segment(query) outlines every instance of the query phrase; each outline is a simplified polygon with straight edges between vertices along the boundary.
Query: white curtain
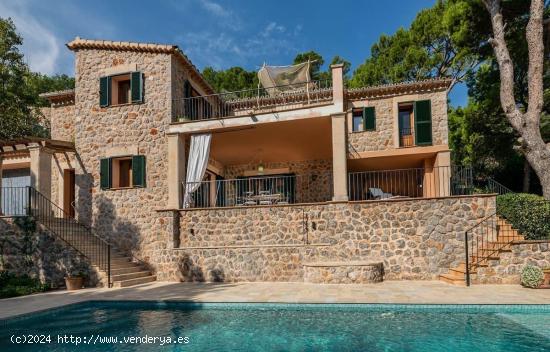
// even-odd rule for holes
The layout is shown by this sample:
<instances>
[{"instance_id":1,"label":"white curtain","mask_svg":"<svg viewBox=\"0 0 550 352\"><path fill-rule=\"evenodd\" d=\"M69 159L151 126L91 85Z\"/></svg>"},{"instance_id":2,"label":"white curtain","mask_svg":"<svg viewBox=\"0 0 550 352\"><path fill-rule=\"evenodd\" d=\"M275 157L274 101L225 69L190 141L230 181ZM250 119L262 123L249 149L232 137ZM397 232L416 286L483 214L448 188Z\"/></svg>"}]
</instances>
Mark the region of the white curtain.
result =
<instances>
[{"instance_id":1,"label":"white curtain","mask_svg":"<svg viewBox=\"0 0 550 352\"><path fill-rule=\"evenodd\" d=\"M199 135L193 135L191 138L190 148L187 166L186 182L186 186L184 189L184 196L183 207L187 209L190 205L192 193L197 189L198 189L203 178L208 164L211 139L211 134L201 134Z\"/></svg>"}]
</instances>

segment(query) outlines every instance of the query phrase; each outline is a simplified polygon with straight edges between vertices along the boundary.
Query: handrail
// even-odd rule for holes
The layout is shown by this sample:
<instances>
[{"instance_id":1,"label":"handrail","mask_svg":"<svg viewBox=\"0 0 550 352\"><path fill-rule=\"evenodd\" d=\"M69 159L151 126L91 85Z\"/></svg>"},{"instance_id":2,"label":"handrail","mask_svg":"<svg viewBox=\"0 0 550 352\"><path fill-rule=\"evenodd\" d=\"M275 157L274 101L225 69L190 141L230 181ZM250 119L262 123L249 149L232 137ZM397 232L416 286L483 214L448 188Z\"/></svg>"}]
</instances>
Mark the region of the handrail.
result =
<instances>
[{"instance_id":1,"label":"handrail","mask_svg":"<svg viewBox=\"0 0 550 352\"><path fill-rule=\"evenodd\" d=\"M100 269L107 271L107 286L112 287L111 276L111 246L106 240L95 234L85 225L80 222L37 190L32 187L26 187L28 195L27 211L27 215L33 217L43 225L53 234L67 244L82 256L88 259L91 263L95 262ZM77 225L76 229L73 225Z\"/></svg>"},{"instance_id":2,"label":"handrail","mask_svg":"<svg viewBox=\"0 0 550 352\"><path fill-rule=\"evenodd\" d=\"M464 239L465 245L465 273L466 285L470 287L471 281L471 276L472 270L476 268L489 259L493 255L499 252L504 247L508 245L505 241L513 240L515 234L509 230L501 228L499 224L498 212L496 212L484 218L466 230ZM515 192L491 178L486 178L486 186L489 191L501 195Z\"/></svg>"},{"instance_id":3,"label":"handrail","mask_svg":"<svg viewBox=\"0 0 550 352\"><path fill-rule=\"evenodd\" d=\"M487 186L493 193L497 193L501 195L509 193L516 193L492 178L489 177L485 180L487 180Z\"/></svg>"},{"instance_id":4,"label":"handrail","mask_svg":"<svg viewBox=\"0 0 550 352\"><path fill-rule=\"evenodd\" d=\"M172 118L174 122L179 120L188 121L219 119L234 116L245 116L256 110L265 110L297 104L308 104L325 102L332 99L332 80L321 80L313 81L309 80L292 84L269 87L261 87L230 92L217 93L208 95L191 96L172 99ZM289 87L294 88L293 90L281 91Z\"/></svg>"}]
</instances>

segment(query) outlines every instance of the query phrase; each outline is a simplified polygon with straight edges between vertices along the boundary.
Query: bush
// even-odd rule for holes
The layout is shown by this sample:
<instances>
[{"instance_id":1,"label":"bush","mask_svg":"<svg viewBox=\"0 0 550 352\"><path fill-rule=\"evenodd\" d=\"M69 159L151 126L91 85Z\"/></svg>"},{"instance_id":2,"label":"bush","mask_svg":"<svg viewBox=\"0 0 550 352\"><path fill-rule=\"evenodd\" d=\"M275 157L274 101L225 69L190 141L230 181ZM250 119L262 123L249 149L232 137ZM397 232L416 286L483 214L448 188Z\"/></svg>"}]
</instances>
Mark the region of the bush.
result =
<instances>
[{"instance_id":1,"label":"bush","mask_svg":"<svg viewBox=\"0 0 550 352\"><path fill-rule=\"evenodd\" d=\"M542 197L534 194L509 193L504 195L497 196L497 213L511 222L512 226L528 239L532 240L537 239L550 239L550 202L546 200Z\"/></svg>"},{"instance_id":2,"label":"bush","mask_svg":"<svg viewBox=\"0 0 550 352\"><path fill-rule=\"evenodd\" d=\"M526 265L522 270L521 275L521 284L526 287L534 288L538 288L543 281L544 277L543 270L538 267L530 265Z\"/></svg>"},{"instance_id":3,"label":"bush","mask_svg":"<svg viewBox=\"0 0 550 352\"><path fill-rule=\"evenodd\" d=\"M24 275L18 276L12 273L5 271L0 271L0 298L5 298L26 295L33 293L40 292L44 292L48 290L49 286L40 282L40 280Z\"/></svg>"}]
</instances>

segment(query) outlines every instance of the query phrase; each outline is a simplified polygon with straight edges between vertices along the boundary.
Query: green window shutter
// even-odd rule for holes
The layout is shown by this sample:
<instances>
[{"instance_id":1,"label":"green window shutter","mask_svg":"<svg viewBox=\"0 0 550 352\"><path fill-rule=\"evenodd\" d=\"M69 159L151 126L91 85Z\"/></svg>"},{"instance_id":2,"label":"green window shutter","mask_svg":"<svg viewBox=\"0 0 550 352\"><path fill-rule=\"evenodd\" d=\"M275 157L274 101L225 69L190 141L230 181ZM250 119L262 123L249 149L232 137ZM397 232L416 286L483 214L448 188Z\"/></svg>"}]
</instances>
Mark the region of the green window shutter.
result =
<instances>
[{"instance_id":1,"label":"green window shutter","mask_svg":"<svg viewBox=\"0 0 550 352\"><path fill-rule=\"evenodd\" d=\"M136 155L132 157L132 181L134 187L146 187L146 161L145 156L141 155Z\"/></svg>"},{"instance_id":2,"label":"green window shutter","mask_svg":"<svg viewBox=\"0 0 550 352\"><path fill-rule=\"evenodd\" d=\"M431 105L431 100L424 100L422 101L416 101L414 104L415 135L415 141L416 145L432 145L432 128Z\"/></svg>"},{"instance_id":3,"label":"green window shutter","mask_svg":"<svg viewBox=\"0 0 550 352\"><path fill-rule=\"evenodd\" d=\"M368 131L372 131L376 130L375 107L364 107L363 110L364 130Z\"/></svg>"},{"instance_id":4,"label":"green window shutter","mask_svg":"<svg viewBox=\"0 0 550 352\"><path fill-rule=\"evenodd\" d=\"M110 189L111 187L111 167L112 163L110 158L103 158L101 159L100 160L100 188L103 189Z\"/></svg>"},{"instance_id":5,"label":"green window shutter","mask_svg":"<svg viewBox=\"0 0 550 352\"><path fill-rule=\"evenodd\" d=\"M111 77L107 76L105 77L100 77L100 107L105 107L110 105L110 89Z\"/></svg>"},{"instance_id":6,"label":"green window shutter","mask_svg":"<svg viewBox=\"0 0 550 352\"><path fill-rule=\"evenodd\" d=\"M132 103L139 103L143 102L143 75L141 72L137 71L131 73L131 83L130 81L131 89L131 97Z\"/></svg>"}]
</instances>

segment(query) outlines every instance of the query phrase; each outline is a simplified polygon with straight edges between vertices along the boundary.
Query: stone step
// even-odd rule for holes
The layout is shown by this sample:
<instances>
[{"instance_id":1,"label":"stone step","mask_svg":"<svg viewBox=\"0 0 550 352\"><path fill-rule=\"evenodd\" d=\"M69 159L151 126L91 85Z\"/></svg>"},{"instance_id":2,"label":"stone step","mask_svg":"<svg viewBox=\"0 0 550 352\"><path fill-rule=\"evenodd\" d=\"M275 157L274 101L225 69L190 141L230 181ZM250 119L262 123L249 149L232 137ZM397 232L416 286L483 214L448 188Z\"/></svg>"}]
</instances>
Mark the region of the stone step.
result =
<instances>
[{"instance_id":1,"label":"stone step","mask_svg":"<svg viewBox=\"0 0 550 352\"><path fill-rule=\"evenodd\" d=\"M462 277L451 274L441 274L439 277L441 281L454 285L461 286L466 286L466 282L463 276Z\"/></svg>"},{"instance_id":2,"label":"stone step","mask_svg":"<svg viewBox=\"0 0 550 352\"><path fill-rule=\"evenodd\" d=\"M137 266L119 267L118 267L115 269L111 268L111 275L116 275L132 273L142 271L143 269L139 266L135 265Z\"/></svg>"},{"instance_id":3,"label":"stone step","mask_svg":"<svg viewBox=\"0 0 550 352\"><path fill-rule=\"evenodd\" d=\"M150 276L152 274L148 271L139 271L143 269L137 267L138 271L132 272L122 274L118 274L114 275L111 272L111 278L113 282L118 281L122 281L127 280L144 277Z\"/></svg>"},{"instance_id":4,"label":"stone step","mask_svg":"<svg viewBox=\"0 0 550 352\"><path fill-rule=\"evenodd\" d=\"M456 276L460 275L464 275L466 274L466 270L465 267L455 267L457 268L453 268L449 269L449 273L454 275ZM476 273L476 269L474 268L470 268L470 274L474 274Z\"/></svg>"},{"instance_id":5,"label":"stone step","mask_svg":"<svg viewBox=\"0 0 550 352\"><path fill-rule=\"evenodd\" d=\"M137 285L151 282L156 281L156 276L152 275L148 276L142 277L137 278L119 281L113 282L113 287L119 288L123 287L127 287Z\"/></svg>"}]
</instances>

